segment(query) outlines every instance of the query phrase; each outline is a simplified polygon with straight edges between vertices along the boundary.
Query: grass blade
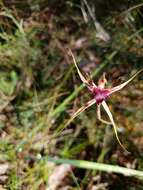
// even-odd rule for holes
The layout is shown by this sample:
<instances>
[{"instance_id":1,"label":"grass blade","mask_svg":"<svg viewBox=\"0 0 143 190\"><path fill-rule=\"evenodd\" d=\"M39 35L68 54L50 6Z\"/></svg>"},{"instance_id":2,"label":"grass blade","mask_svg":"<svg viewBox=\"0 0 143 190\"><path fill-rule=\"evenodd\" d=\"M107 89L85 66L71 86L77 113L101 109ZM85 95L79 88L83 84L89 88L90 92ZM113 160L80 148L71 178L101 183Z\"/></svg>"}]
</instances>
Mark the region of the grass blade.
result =
<instances>
[{"instance_id":1,"label":"grass blade","mask_svg":"<svg viewBox=\"0 0 143 190\"><path fill-rule=\"evenodd\" d=\"M47 157L43 158L47 161L49 161L53 162L57 164L63 164L61 163L68 164L69 164L76 167L86 169L97 170L107 172L111 172L121 174L126 176L130 176L139 177L143 178L143 171L141 171L133 169L122 167L117 165L113 165L100 163L88 161L80 160L75 160L59 158Z\"/></svg>"}]
</instances>

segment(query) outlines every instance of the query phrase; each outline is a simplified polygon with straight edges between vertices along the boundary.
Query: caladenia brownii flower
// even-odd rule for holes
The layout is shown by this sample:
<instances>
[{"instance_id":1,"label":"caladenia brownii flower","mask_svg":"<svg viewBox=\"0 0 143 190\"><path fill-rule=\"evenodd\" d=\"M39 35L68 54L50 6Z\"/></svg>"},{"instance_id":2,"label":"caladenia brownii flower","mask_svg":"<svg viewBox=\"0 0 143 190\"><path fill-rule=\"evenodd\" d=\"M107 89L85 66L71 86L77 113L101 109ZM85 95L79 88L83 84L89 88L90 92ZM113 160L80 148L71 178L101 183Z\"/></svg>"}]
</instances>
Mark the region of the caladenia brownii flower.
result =
<instances>
[{"instance_id":1,"label":"caladenia brownii flower","mask_svg":"<svg viewBox=\"0 0 143 190\"><path fill-rule=\"evenodd\" d=\"M97 118L102 122L106 124L110 124L113 126L115 134L116 137L118 142L123 149L128 152L122 144L118 136L117 129L117 127L114 121L113 116L106 102L106 101L111 94L120 90L124 87L130 82L140 73L143 71L143 69L140 70L133 75L130 79L123 83L112 88L105 88L105 83L106 85L107 81L105 77L105 72L103 75L99 80L97 85L91 80L89 81L84 77L78 67L75 59L73 54L71 50L69 50L69 54L71 55L76 68L79 76L81 80L85 85L88 89L91 94L92 94L93 98L86 103L85 104L85 105L78 109L73 115L68 122L67 125L76 117L82 112L94 104L98 105L97 106ZM103 107L107 114L110 120L111 121L105 121L105 120L101 118L101 106Z\"/></svg>"}]
</instances>

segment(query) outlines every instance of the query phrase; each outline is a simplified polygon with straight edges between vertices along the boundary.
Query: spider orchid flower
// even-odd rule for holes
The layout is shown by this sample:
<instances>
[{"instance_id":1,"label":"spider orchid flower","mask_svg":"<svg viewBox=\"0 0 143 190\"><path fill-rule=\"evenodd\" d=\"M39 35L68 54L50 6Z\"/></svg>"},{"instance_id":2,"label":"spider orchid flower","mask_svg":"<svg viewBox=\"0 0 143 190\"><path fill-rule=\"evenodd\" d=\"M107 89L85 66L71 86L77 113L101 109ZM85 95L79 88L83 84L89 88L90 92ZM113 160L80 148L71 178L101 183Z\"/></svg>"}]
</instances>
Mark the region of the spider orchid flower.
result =
<instances>
[{"instance_id":1,"label":"spider orchid flower","mask_svg":"<svg viewBox=\"0 0 143 190\"><path fill-rule=\"evenodd\" d=\"M70 55L71 55L75 66L77 70L79 76L81 80L89 90L90 92L93 96L94 97L83 106L76 111L70 119L67 125L76 117L85 110L94 104L98 105L97 106L97 118L102 122L106 124L111 124L113 127L115 134L117 140L120 145L124 150L128 152L122 144L118 136L117 127L114 121L113 116L106 102L106 101L111 94L120 90L123 88L134 79L137 75L143 71L143 69L140 70L133 75L130 79L123 83L119 85L112 88L105 88L105 83L106 85L107 81L105 77L105 72L103 75L99 80L97 85L92 81L89 82L82 74L78 67L75 59L73 54L71 50L69 50ZM103 107L107 114L110 120L110 122L106 121L105 120L101 118L101 106Z\"/></svg>"}]
</instances>

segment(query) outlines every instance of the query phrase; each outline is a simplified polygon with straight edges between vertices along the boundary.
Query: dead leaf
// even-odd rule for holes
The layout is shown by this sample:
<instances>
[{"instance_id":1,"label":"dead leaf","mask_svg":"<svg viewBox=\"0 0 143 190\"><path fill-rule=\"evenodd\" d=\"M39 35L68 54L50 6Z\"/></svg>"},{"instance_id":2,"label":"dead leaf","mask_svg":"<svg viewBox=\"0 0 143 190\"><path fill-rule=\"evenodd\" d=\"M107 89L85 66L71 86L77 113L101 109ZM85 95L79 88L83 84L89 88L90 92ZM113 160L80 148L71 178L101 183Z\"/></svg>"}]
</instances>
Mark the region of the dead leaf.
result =
<instances>
[{"instance_id":1,"label":"dead leaf","mask_svg":"<svg viewBox=\"0 0 143 190\"><path fill-rule=\"evenodd\" d=\"M72 169L72 166L68 164L61 164L61 165L56 167L53 172L50 176L48 180L48 186L47 190L56 190L60 187L59 186L63 185L63 180L65 179Z\"/></svg>"},{"instance_id":2,"label":"dead leaf","mask_svg":"<svg viewBox=\"0 0 143 190\"><path fill-rule=\"evenodd\" d=\"M8 170L9 168L9 164L7 163L3 164L0 164L0 175L1 175L5 174Z\"/></svg>"}]
</instances>

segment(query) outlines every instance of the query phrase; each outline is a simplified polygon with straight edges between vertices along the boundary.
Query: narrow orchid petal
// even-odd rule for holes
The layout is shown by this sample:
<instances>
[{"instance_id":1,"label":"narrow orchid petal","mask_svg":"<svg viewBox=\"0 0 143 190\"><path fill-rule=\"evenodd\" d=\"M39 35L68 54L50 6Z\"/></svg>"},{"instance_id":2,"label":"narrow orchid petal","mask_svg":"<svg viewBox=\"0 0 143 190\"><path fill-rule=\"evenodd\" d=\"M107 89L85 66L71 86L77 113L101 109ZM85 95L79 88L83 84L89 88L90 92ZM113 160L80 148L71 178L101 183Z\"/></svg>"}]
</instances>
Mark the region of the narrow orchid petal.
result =
<instances>
[{"instance_id":1,"label":"narrow orchid petal","mask_svg":"<svg viewBox=\"0 0 143 190\"><path fill-rule=\"evenodd\" d=\"M120 85L119 85L115 87L111 88L110 93L111 94L115 92L120 90L133 80L137 75L143 71L143 69L140 70L133 75L130 79Z\"/></svg>"},{"instance_id":2,"label":"narrow orchid petal","mask_svg":"<svg viewBox=\"0 0 143 190\"><path fill-rule=\"evenodd\" d=\"M78 67L74 56L71 50L69 48L70 55L72 56L74 64L76 68L80 78L83 83L89 88L91 88L91 86L87 80L85 78L80 71ZM95 83L94 86L96 86Z\"/></svg>"},{"instance_id":3,"label":"narrow orchid petal","mask_svg":"<svg viewBox=\"0 0 143 190\"><path fill-rule=\"evenodd\" d=\"M109 122L101 118L101 104L97 105L97 118L103 123L110 125L112 123L110 122Z\"/></svg>"},{"instance_id":4,"label":"narrow orchid petal","mask_svg":"<svg viewBox=\"0 0 143 190\"><path fill-rule=\"evenodd\" d=\"M115 135L117 139L118 142L123 149L129 153L126 149L122 144L118 136L117 127L115 123L113 118L112 113L111 113L109 108L105 101L104 102L103 100L102 105L109 117L114 129Z\"/></svg>"},{"instance_id":5,"label":"narrow orchid petal","mask_svg":"<svg viewBox=\"0 0 143 190\"><path fill-rule=\"evenodd\" d=\"M91 106L97 102L95 101L97 100L93 99L89 101L83 106L76 111L70 119L70 121L69 119L67 123L66 126L70 124L74 118L75 118L81 113Z\"/></svg>"}]
</instances>

